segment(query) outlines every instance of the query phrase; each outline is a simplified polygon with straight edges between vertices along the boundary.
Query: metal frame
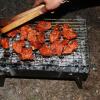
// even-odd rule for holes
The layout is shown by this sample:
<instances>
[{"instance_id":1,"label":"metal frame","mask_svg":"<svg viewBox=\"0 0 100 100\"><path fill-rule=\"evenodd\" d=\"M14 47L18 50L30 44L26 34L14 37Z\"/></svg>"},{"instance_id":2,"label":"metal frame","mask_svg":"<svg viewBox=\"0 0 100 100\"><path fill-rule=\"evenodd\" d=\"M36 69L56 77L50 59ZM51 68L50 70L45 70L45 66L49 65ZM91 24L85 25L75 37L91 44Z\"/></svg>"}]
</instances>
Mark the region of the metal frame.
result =
<instances>
[{"instance_id":1,"label":"metal frame","mask_svg":"<svg viewBox=\"0 0 100 100\"><path fill-rule=\"evenodd\" d=\"M5 77L24 78L31 78L48 79L55 79L68 80L66 79L74 80L77 84L79 88L82 88L82 81L85 81L87 79L89 71L89 51L87 41L87 35L86 20L84 19L49 19L45 19L52 22L52 25L66 23L70 24L73 29L78 33L78 38L79 46L78 50L71 55L67 56L61 56L60 58L56 57L53 57L55 62L56 63L50 63L52 60L52 58L42 58L36 51L36 55L37 59L36 60L32 62L28 61L27 62L19 61L16 63L11 63L15 61L15 59L17 56L13 51L11 47L9 50L3 51L1 47L0 50L1 54L4 54L0 61L0 71L4 74L2 74L0 79L4 79ZM13 39L15 40L10 39L10 43L11 43L19 38ZM61 61L65 60L65 64L61 65ZM49 30L46 34L50 33L51 30ZM47 62L49 63L44 63ZM35 26L35 23L34 24ZM66 58L63 58L64 57ZM43 59L40 59L41 58ZM46 60L48 61L45 61ZM66 61L67 60L69 61Z\"/></svg>"},{"instance_id":2,"label":"metal frame","mask_svg":"<svg viewBox=\"0 0 100 100\"><path fill-rule=\"evenodd\" d=\"M85 80L86 82L86 80L88 76L88 74L84 73L81 74L77 73L72 73L72 74L64 72L60 73L61 72L55 72L57 71L53 72L44 71L40 71L36 70L38 71L34 70L36 71L28 70L29 71L25 70L15 70L15 75L11 75L10 73L6 73L2 76L0 76L0 87L4 85L5 79L6 78L17 78L21 79L19 78L30 79L41 79L56 80L64 80L75 81L79 89L82 89L83 88L82 84Z\"/></svg>"}]
</instances>

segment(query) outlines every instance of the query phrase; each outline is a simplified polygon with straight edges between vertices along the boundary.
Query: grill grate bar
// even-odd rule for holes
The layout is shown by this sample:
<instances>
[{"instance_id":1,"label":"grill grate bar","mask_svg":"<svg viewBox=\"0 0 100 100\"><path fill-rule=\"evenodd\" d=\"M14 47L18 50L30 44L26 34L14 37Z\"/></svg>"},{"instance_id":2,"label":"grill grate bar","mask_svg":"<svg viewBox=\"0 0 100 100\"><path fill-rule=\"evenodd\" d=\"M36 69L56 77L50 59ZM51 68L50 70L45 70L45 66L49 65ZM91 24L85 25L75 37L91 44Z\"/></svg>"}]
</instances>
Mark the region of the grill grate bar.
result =
<instances>
[{"instance_id":1,"label":"grill grate bar","mask_svg":"<svg viewBox=\"0 0 100 100\"><path fill-rule=\"evenodd\" d=\"M47 19L45 20L50 21L52 22L52 26L54 26L54 25L59 23L62 24L66 23L70 25L78 34L78 40L77 38L79 45L78 49L72 54L70 55L65 55L58 57L59 56L48 57L50 58L45 58L40 55L38 51L36 52L35 53L36 58L32 61L20 61L19 57L17 56L19 55L15 55L17 54L13 52L12 48L11 48L8 50L3 50L1 46L0 49L0 53L1 51L0 58L0 70L5 71L9 71L9 69L17 69L22 70L20 69L33 70L39 70L54 71L58 71L62 72L62 71L66 72L70 72L70 73L74 72L74 73L78 72L83 73L81 72L87 73L89 71L88 68L88 57L89 59L88 51L89 53L87 42L87 35L86 20L84 19ZM20 37L18 35L16 39L10 39L10 47L12 47L12 42L16 41L14 40L19 40ZM48 37L50 33L53 30L50 30L45 33L47 37ZM33 26L36 25L37 22L35 22ZM45 40L48 41L48 40L49 39ZM4 55L5 54L7 55Z\"/></svg>"}]
</instances>

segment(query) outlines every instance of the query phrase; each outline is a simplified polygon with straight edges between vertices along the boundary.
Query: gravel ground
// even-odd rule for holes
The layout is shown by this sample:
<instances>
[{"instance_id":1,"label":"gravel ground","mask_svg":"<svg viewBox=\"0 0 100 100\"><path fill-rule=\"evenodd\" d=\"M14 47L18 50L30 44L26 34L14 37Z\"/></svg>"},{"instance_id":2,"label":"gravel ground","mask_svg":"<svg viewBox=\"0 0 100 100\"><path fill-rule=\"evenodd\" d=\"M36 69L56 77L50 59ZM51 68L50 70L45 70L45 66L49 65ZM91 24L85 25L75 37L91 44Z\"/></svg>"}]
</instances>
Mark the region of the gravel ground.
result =
<instances>
[{"instance_id":1,"label":"gravel ground","mask_svg":"<svg viewBox=\"0 0 100 100\"><path fill-rule=\"evenodd\" d=\"M90 74L87 80L83 85L83 89L82 90L78 89L77 84L76 86L75 82L64 81L46 80L22 79L6 79L4 87L0 87L0 100L100 100L100 79L99 75L100 71L100 33L100 7L94 7L90 8L83 9L76 11L67 13L65 17L68 18L86 18L87 20L88 35L90 48L91 67ZM32 0L20 0L20 2L16 1L18 0L13 0L14 1L12 2L9 2L12 1L12 0L6 0L6 5L4 0L0 0L0 4L2 4L0 7L0 18L5 17L9 17L13 16L18 13L30 8L32 4L31 1ZM26 5L27 3L27 7Z\"/></svg>"}]
</instances>

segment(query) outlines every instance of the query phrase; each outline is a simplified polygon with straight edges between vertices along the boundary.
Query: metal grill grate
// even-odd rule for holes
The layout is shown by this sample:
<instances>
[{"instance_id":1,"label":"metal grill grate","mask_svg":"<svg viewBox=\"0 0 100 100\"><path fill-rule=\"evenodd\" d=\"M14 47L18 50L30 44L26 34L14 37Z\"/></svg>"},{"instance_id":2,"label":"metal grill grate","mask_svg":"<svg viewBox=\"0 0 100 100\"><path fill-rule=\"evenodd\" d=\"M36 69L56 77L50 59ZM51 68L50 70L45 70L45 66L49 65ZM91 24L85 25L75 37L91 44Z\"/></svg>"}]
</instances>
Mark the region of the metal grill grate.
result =
<instances>
[{"instance_id":1,"label":"metal grill grate","mask_svg":"<svg viewBox=\"0 0 100 100\"><path fill-rule=\"evenodd\" d=\"M12 47L12 42L19 39L19 36L17 36L17 38L13 40L14 39L10 39L10 49L8 50L4 50L1 46L0 49L0 70L4 72L12 72L10 71L15 69L19 70L23 69L30 70L37 70L54 71L66 72L75 73L88 73L89 69L88 67L89 63L89 52L87 42L87 37L86 20L84 19L51 19L46 19L52 22L52 25L59 24L68 23L78 34L78 38L77 38L79 45L78 49L72 54L70 55L66 55L58 57L59 56L48 57L50 58L45 58L40 55L38 51L36 53L35 51L36 58L32 61L20 61L19 57L13 52ZM50 30L45 33L47 37L48 37L51 30ZM29 46L27 41L26 44L28 46Z\"/></svg>"}]
</instances>

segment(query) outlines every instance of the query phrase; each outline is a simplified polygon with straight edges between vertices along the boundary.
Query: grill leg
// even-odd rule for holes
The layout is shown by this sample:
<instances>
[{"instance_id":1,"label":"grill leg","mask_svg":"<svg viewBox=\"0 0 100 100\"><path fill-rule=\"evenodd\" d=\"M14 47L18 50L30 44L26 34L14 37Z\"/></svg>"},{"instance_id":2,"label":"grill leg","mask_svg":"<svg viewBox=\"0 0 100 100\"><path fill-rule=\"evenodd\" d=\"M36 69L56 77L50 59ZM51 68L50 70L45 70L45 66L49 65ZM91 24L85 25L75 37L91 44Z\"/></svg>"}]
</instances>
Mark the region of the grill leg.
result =
<instances>
[{"instance_id":1,"label":"grill leg","mask_svg":"<svg viewBox=\"0 0 100 100\"><path fill-rule=\"evenodd\" d=\"M4 86L5 78L1 76L0 77L0 87L3 87Z\"/></svg>"},{"instance_id":2,"label":"grill leg","mask_svg":"<svg viewBox=\"0 0 100 100\"><path fill-rule=\"evenodd\" d=\"M84 88L82 86L82 81L78 76L78 79L77 77L75 81L79 89L80 89Z\"/></svg>"}]
</instances>

